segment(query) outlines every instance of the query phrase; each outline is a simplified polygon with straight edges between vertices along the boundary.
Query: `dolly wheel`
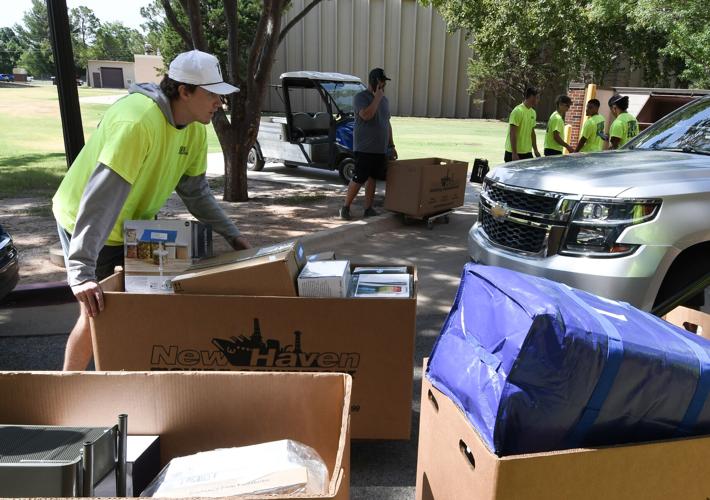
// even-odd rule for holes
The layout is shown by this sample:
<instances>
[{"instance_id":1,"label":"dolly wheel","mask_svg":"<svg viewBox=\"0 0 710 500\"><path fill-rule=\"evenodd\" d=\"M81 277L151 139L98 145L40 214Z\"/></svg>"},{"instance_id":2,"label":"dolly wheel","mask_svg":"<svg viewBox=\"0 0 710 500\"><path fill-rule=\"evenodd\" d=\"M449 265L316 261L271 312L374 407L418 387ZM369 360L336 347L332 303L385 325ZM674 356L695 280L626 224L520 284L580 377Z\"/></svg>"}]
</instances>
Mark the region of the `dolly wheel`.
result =
<instances>
[{"instance_id":1,"label":"dolly wheel","mask_svg":"<svg viewBox=\"0 0 710 500\"><path fill-rule=\"evenodd\" d=\"M247 161L247 169L251 171L260 171L264 168L264 164L265 164L264 160L259 157L256 146L252 146L248 154Z\"/></svg>"}]
</instances>

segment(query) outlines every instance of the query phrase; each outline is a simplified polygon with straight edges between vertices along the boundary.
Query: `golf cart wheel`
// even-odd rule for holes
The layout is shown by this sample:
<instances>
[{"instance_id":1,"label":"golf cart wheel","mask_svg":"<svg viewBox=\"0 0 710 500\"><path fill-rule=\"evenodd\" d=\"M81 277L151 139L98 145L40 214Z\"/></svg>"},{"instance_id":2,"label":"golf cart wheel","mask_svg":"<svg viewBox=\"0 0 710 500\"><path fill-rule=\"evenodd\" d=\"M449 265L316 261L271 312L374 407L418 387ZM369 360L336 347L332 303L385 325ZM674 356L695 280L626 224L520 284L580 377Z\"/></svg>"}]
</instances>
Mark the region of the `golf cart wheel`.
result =
<instances>
[{"instance_id":1,"label":"golf cart wheel","mask_svg":"<svg viewBox=\"0 0 710 500\"><path fill-rule=\"evenodd\" d=\"M340 162L338 169L341 179L347 184L353 179L355 172L355 162L353 158L347 157Z\"/></svg>"},{"instance_id":2,"label":"golf cart wheel","mask_svg":"<svg viewBox=\"0 0 710 500\"><path fill-rule=\"evenodd\" d=\"M260 159L256 146L253 146L250 150L248 154L247 161L247 169L251 171L261 171L264 167L265 162L261 157Z\"/></svg>"}]
</instances>

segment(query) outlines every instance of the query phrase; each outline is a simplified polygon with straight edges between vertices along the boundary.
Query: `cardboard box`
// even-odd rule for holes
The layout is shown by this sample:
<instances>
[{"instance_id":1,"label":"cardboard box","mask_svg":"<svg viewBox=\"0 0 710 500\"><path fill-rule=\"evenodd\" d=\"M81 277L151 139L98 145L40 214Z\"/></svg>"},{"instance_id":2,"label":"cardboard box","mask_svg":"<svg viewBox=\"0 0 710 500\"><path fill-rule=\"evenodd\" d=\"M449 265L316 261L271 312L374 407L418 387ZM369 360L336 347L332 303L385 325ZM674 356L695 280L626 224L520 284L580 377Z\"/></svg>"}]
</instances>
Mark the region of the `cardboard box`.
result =
<instances>
[{"instance_id":1,"label":"cardboard box","mask_svg":"<svg viewBox=\"0 0 710 500\"><path fill-rule=\"evenodd\" d=\"M664 317L665 320L673 324L710 340L710 314L680 306L667 313Z\"/></svg>"},{"instance_id":2,"label":"cardboard box","mask_svg":"<svg viewBox=\"0 0 710 500\"><path fill-rule=\"evenodd\" d=\"M488 450L464 415L450 399L431 385L423 374L416 486L416 500L443 500L464 498L474 500L568 500L691 499L706 499L710 490L710 476L705 471L710 458L710 437L692 438L622 446L571 450L498 457Z\"/></svg>"},{"instance_id":3,"label":"cardboard box","mask_svg":"<svg viewBox=\"0 0 710 500\"><path fill-rule=\"evenodd\" d=\"M133 292L164 293L172 293L171 279L182 273L192 265L196 259L212 256L211 228L196 221L174 220L130 220L124 222L124 254L125 284L126 290Z\"/></svg>"},{"instance_id":4,"label":"cardboard box","mask_svg":"<svg viewBox=\"0 0 710 500\"><path fill-rule=\"evenodd\" d=\"M208 259L204 259L190 267L187 272L173 278L172 283L175 293L200 294L248 295L297 296L296 280L300 270L306 262L305 252L299 240L294 240L274 245L232 252Z\"/></svg>"},{"instance_id":5,"label":"cardboard box","mask_svg":"<svg viewBox=\"0 0 710 500\"><path fill-rule=\"evenodd\" d=\"M349 261L345 260L331 260L327 261L308 261L298 277L298 294L303 297L346 297L348 293L351 272Z\"/></svg>"},{"instance_id":6,"label":"cardboard box","mask_svg":"<svg viewBox=\"0 0 710 500\"><path fill-rule=\"evenodd\" d=\"M407 269L414 275L413 296L408 299L385 299L229 296L224 295L144 294L124 293L122 285L122 273L118 273L102 281L106 309L91 321L95 365L100 370L286 370L321 372L325 371L346 372L354 377L352 408L353 437L371 439L410 439L413 360L416 317L416 271L412 265Z\"/></svg>"},{"instance_id":7,"label":"cardboard box","mask_svg":"<svg viewBox=\"0 0 710 500\"><path fill-rule=\"evenodd\" d=\"M389 162L387 173L385 201L384 205L386 209L414 217L420 217L440 213L463 205L467 180L468 163L438 158L421 158L423 159L403 160Z\"/></svg>"},{"instance_id":8,"label":"cardboard box","mask_svg":"<svg viewBox=\"0 0 710 500\"><path fill-rule=\"evenodd\" d=\"M0 424L88 426L113 426L119 413L127 413L129 433L160 435L161 464L165 465L171 458L222 447L240 446L287 438L295 439L314 448L325 462L330 474L329 494L325 497L346 500L349 496L349 414L351 379L345 374L233 373L176 372L172 373L122 373L0 372ZM262 499L268 496L250 496L243 498ZM268 498L287 498L282 495Z\"/></svg>"}]
</instances>

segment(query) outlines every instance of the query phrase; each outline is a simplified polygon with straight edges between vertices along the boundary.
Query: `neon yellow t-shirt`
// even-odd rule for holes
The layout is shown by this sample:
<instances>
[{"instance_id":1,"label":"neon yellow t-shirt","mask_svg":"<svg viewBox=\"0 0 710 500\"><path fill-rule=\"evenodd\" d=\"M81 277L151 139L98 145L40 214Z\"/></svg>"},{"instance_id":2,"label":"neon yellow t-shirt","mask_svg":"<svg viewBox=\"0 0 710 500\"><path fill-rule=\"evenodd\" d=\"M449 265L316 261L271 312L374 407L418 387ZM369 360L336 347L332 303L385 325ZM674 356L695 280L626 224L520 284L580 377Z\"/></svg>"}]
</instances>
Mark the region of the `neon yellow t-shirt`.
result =
<instances>
[{"instance_id":1,"label":"neon yellow t-shirt","mask_svg":"<svg viewBox=\"0 0 710 500\"><path fill-rule=\"evenodd\" d=\"M623 112L615 119L611 126L609 135L612 137L616 137L620 139L619 146L620 147L624 145L639 133L638 123L635 117L627 112Z\"/></svg>"},{"instance_id":2,"label":"neon yellow t-shirt","mask_svg":"<svg viewBox=\"0 0 710 500\"><path fill-rule=\"evenodd\" d=\"M527 107L522 103L513 108L509 118L509 124L514 125L518 127L517 134L517 153L530 153L532 150L532 142L531 135L536 122L536 111L532 108ZM508 127L505 150L512 153L512 149L510 139L510 131Z\"/></svg>"},{"instance_id":3,"label":"neon yellow t-shirt","mask_svg":"<svg viewBox=\"0 0 710 500\"><path fill-rule=\"evenodd\" d=\"M205 173L207 166L207 147L205 126L195 121L181 129L173 127L155 102L146 96L135 92L120 100L108 109L100 124L69 169L53 199L53 212L59 224L73 234L81 197L90 177L99 162L110 168L131 185L131 190L106 242L107 245L123 245L123 224L125 220L146 220L154 217L174 190L183 175L196 176Z\"/></svg>"},{"instance_id":4,"label":"neon yellow t-shirt","mask_svg":"<svg viewBox=\"0 0 710 500\"><path fill-rule=\"evenodd\" d=\"M560 115L558 111L554 111L551 115L548 121L544 145L544 148L558 151L562 151L564 147L554 139L554 133L556 130L564 141L564 118Z\"/></svg>"},{"instance_id":5,"label":"neon yellow t-shirt","mask_svg":"<svg viewBox=\"0 0 710 500\"><path fill-rule=\"evenodd\" d=\"M604 142L603 136L604 134L605 118L601 115L597 114L588 118L585 122L582 131L581 137L584 137L586 140L579 152L589 152L602 151Z\"/></svg>"}]
</instances>

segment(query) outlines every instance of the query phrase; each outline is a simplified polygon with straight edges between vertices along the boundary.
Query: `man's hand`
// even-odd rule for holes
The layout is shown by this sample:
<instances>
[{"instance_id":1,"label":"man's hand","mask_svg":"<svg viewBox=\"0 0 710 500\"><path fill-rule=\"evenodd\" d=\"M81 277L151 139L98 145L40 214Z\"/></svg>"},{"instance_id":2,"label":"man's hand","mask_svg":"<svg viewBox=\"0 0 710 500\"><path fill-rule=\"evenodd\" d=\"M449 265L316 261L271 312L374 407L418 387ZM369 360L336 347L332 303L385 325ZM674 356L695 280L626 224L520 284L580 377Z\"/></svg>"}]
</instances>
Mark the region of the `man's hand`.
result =
<instances>
[{"instance_id":1,"label":"man's hand","mask_svg":"<svg viewBox=\"0 0 710 500\"><path fill-rule=\"evenodd\" d=\"M541 156L540 152L536 149L534 151L535 157L541 157Z\"/></svg>"},{"instance_id":2,"label":"man's hand","mask_svg":"<svg viewBox=\"0 0 710 500\"><path fill-rule=\"evenodd\" d=\"M380 82L378 85L375 93L374 95L379 101L384 95L384 86L385 86L384 82Z\"/></svg>"},{"instance_id":3,"label":"man's hand","mask_svg":"<svg viewBox=\"0 0 710 500\"><path fill-rule=\"evenodd\" d=\"M88 281L71 287L73 293L81 306L82 312L91 317L96 317L104 308L104 299L102 290L99 284L95 281Z\"/></svg>"},{"instance_id":4,"label":"man's hand","mask_svg":"<svg viewBox=\"0 0 710 500\"><path fill-rule=\"evenodd\" d=\"M517 152L512 152L511 155L512 161L517 161L519 160L519 156Z\"/></svg>"},{"instance_id":5,"label":"man's hand","mask_svg":"<svg viewBox=\"0 0 710 500\"><path fill-rule=\"evenodd\" d=\"M231 239L230 244L234 250L240 250L247 249L252 247L248 240L242 236L237 236Z\"/></svg>"}]
</instances>

